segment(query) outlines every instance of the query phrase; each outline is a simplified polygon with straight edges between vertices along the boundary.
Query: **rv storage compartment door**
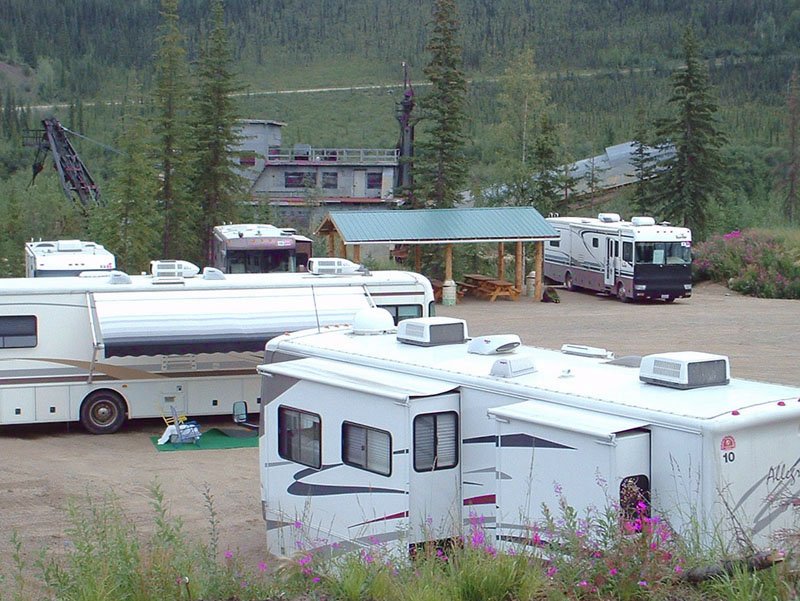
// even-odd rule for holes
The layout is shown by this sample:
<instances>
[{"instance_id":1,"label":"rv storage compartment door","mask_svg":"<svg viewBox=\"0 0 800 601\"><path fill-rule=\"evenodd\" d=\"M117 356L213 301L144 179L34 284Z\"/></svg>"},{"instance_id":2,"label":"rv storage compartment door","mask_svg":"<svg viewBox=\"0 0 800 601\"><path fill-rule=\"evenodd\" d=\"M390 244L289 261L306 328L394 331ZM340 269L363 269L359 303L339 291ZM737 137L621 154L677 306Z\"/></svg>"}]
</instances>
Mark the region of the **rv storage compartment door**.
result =
<instances>
[{"instance_id":1,"label":"rv storage compartment door","mask_svg":"<svg viewBox=\"0 0 800 601\"><path fill-rule=\"evenodd\" d=\"M645 430L646 422L537 401L527 401L488 410L497 423L497 539L499 544L525 544L532 539L543 517L542 504L546 505L558 520L561 498L582 516L590 507L600 511L619 502L635 508L639 498L647 498L650 476L649 432ZM635 485L643 488L643 497L632 493ZM620 490L628 492L620 499Z\"/></svg>"}]
</instances>

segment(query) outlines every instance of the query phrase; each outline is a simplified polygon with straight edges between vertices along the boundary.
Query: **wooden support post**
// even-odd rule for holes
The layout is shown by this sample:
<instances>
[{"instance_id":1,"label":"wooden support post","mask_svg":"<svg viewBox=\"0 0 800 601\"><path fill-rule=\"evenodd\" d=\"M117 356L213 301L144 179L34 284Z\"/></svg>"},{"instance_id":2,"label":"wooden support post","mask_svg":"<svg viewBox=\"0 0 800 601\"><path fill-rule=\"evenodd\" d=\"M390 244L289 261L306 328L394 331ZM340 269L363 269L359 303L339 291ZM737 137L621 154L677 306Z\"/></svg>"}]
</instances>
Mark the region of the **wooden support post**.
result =
<instances>
[{"instance_id":1,"label":"wooden support post","mask_svg":"<svg viewBox=\"0 0 800 601\"><path fill-rule=\"evenodd\" d=\"M340 236L339 242L338 249L339 247L338 257L345 259L347 258L347 252L346 247L344 243L344 241Z\"/></svg>"},{"instance_id":2,"label":"wooden support post","mask_svg":"<svg viewBox=\"0 0 800 601\"><path fill-rule=\"evenodd\" d=\"M544 241L536 241L535 246L534 259L535 273L534 300L541 301L543 296L543 257Z\"/></svg>"},{"instance_id":3,"label":"wooden support post","mask_svg":"<svg viewBox=\"0 0 800 601\"><path fill-rule=\"evenodd\" d=\"M504 243L499 241L498 246L498 252L497 275L497 279L502 280L504 279Z\"/></svg>"},{"instance_id":4,"label":"wooden support post","mask_svg":"<svg viewBox=\"0 0 800 601\"><path fill-rule=\"evenodd\" d=\"M361 262L361 250L360 245L354 245L353 248L353 261L356 263L360 264Z\"/></svg>"},{"instance_id":5,"label":"wooden support post","mask_svg":"<svg viewBox=\"0 0 800 601\"><path fill-rule=\"evenodd\" d=\"M445 248L445 281L453 281L453 270L452 266L453 252L453 244L447 244Z\"/></svg>"},{"instance_id":6,"label":"wooden support post","mask_svg":"<svg viewBox=\"0 0 800 601\"><path fill-rule=\"evenodd\" d=\"M524 294L524 266L523 245L522 241L517 241L515 244L515 286L520 292Z\"/></svg>"},{"instance_id":7,"label":"wooden support post","mask_svg":"<svg viewBox=\"0 0 800 601\"><path fill-rule=\"evenodd\" d=\"M422 268L421 245L414 245L414 260L415 272L420 273Z\"/></svg>"},{"instance_id":8,"label":"wooden support post","mask_svg":"<svg viewBox=\"0 0 800 601\"><path fill-rule=\"evenodd\" d=\"M332 231L327 234L327 257L334 257L335 247L335 232Z\"/></svg>"}]
</instances>

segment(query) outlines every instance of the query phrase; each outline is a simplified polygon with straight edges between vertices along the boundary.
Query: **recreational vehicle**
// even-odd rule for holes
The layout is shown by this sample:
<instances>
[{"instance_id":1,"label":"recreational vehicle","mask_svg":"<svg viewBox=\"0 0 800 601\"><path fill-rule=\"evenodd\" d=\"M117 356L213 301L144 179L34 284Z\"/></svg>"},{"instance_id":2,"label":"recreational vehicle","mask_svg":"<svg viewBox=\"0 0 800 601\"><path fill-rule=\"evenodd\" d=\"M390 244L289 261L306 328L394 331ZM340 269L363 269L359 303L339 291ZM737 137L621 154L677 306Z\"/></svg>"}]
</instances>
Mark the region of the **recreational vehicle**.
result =
<instances>
[{"instance_id":1,"label":"recreational vehicle","mask_svg":"<svg viewBox=\"0 0 800 601\"><path fill-rule=\"evenodd\" d=\"M269 551L285 555L297 548L346 549L380 542L403 550L425 541L456 538L474 518L486 525L488 539L501 547L528 543L547 506L557 512L561 498L580 513L618 506L627 511L644 505L680 531L701 524L705 542L748 540L760 546L796 522L800 493L800 388L731 378L728 357L692 351L619 358L604 349L566 343L560 351L523 346L514 334L469 338L465 321L442 317L406 320L395 327L390 317L373 308L359 313L351 326L293 333L272 339L266 346L266 363L257 368L263 379L260 437L262 501Z\"/></svg>"},{"instance_id":2,"label":"recreational vehicle","mask_svg":"<svg viewBox=\"0 0 800 601\"><path fill-rule=\"evenodd\" d=\"M212 232L211 253L211 265L226 273L258 273L302 271L311 256L312 242L309 238L297 234L296 230L289 228L280 228L267 224L229 224L214 227Z\"/></svg>"},{"instance_id":3,"label":"recreational vehicle","mask_svg":"<svg viewBox=\"0 0 800 601\"><path fill-rule=\"evenodd\" d=\"M203 415L230 413L233 401L246 400L258 404L260 381L255 367L262 361L265 341L288 331L350 322L359 309L378 305L390 311L396 320L428 315L434 298L428 279L411 272L388 271L325 275L329 259L321 259L315 273L231 275L207 267L199 277L185 277L198 271L188 263L171 261L154 262L151 276L130 276L116 271L104 276L34 279L21 278L0 280L0 425L79 421L89 432L100 434L116 432L126 419L170 415L172 406L180 413ZM342 259L334 260L340 273L349 263Z\"/></svg>"},{"instance_id":4,"label":"recreational vehicle","mask_svg":"<svg viewBox=\"0 0 800 601\"><path fill-rule=\"evenodd\" d=\"M634 217L629 221L622 221L617 213L600 213L597 218L565 217L554 217L546 219L559 233L559 239L546 242L544 254L544 275L551 280L564 284L567 289L582 288L616 295L621 301L658 299L671 302L678 298L689 298L692 292L691 273L691 231L687 228L656 224L652 217Z\"/></svg>"},{"instance_id":5,"label":"recreational vehicle","mask_svg":"<svg viewBox=\"0 0 800 601\"><path fill-rule=\"evenodd\" d=\"M101 245L96 243L77 240L60 240L56 241L32 241L25 244L25 277L49 277L74 276L86 271L110 271L115 269L116 263L115 256Z\"/></svg>"}]
</instances>

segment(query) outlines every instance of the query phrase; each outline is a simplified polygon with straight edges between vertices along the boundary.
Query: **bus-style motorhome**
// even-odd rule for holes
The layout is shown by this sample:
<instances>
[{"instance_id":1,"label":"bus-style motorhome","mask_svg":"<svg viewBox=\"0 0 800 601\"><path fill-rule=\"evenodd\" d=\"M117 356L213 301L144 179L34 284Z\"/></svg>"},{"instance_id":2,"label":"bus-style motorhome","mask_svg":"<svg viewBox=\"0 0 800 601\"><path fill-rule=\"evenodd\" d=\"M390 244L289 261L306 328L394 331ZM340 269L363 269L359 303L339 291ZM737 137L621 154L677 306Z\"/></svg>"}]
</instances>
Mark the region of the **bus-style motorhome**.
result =
<instances>
[{"instance_id":1,"label":"bus-style motorhome","mask_svg":"<svg viewBox=\"0 0 800 601\"><path fill-rule=\"evenodd\" d=\"M44 241L29 241L25 245L25 277L55 277L74 276L86 271L110 271L116 268L116 257L101 245L94 242L75 240L66 240Z\"/></svg>"},{"instance_id":2,"label":"bus-style motorhome","mask_svg":"<svg viewBox=\"0 0 800 601\"><path fill-rule=\"evenodd\" d=\"M262 273L303 271L312 254L312 241L307 237L300 235L293 228L279 228L269 224L227 224L213 227L212 233L210 264L226 273Z\"/></svg>"},{"instance_id":3,"label":"bus-style motorhome","mask_svg":"<svg viewBox=\"0 0 800 601\"><path fill-rule=\"evenodd\" d=\"M229 413L234 401L246 400L257 405L261 389L256 367L263 359L264 342L287 331L350 322L359 309L375 306L385 307L397 320L428 315L434 298L429 280L416 273L398 271L354 272L354 265L342 259L320 259L316 273L226 274L210 267L194 278L197 268L179 260L154 262L152 276L129 276L119 271L101 275L93 271L81 277L4 279L0 283L0 425L79 421L89 432L100 434L117 431L126 419L170 415L171 409L197 416ZM327 265L332 261L343 275L336 275Z\"/></svg>"},{"instance_id":4,"label":"bus-style motorhome","mask_svg":"<svg viewBox=\"0 0 800 601\"><path fill-rule=\"evenodd\" d=\"M632 300L664 300L668 302L691 296L691 231L686 228L654 223L653 217L635 217L623 222L617 213L600 213L597 218L571 217L551 217L547 219L560 235L559 239L546 242L544 254L544 275L551 280L563 284L567 289L580 288L613 294L624 302Z\"/></svg>"},{"instance_id":5,"label":"bus-style motorhome","mask_svg":"<svg viewBox=\"0 0 800 601\"><path fill-rule=\"evenodd\" d=\"M557 512L561 494L577 512L616 506L632 511L641 501L681 532L701 525L704 543L747 540L761 547L795 523L800 494L800 478L795 478L800 458L800 388L731 378L728 357L692 351L619 358L604 349L566 343L560 351L523 346L514 334L469 338L464 321L442 317L408 320L396 326L376 309L357 314L353 326L292 333L267 343L266 363L258 368L263 377L260 441L262 500L269 551L282 555L297 549L367 547L375 541L405 549L422 542L459 537L474 518L480 520L497 546L530 543L544 505Z\"/></svg>"}]
</instances>

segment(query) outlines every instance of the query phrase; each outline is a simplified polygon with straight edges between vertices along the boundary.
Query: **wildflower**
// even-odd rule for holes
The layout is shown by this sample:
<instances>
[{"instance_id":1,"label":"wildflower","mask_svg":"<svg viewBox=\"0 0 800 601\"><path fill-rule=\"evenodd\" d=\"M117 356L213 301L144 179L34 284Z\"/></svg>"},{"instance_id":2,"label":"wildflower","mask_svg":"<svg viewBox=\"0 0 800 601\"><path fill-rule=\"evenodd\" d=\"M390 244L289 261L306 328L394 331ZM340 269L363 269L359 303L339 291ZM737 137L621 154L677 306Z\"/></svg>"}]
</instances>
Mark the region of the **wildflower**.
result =
<instances>
[{"instance_id":1,"label":"wildflower","mask_svg":"<svg viewBox=\"0 0 800 601\"><path fill-rule=\"evenodd\" d=\"M617 569L612 567L609 571L609 575L611 576L615 576L618 574L618 570Z\"/></svg>"},{"instance_id":2,"label":"wildflower","mask_svg":"<svg viewBox=\"0 0 800 601\"><path fill-rule=\"evenodd\" d=\"M681 574L683 571L683 569L680 564L677 564L674 569L674 572L677 574Z\"/></svg>"},{"instance_id":3,"label":"wildflower","mask_svg":"<svg viewBox=\"0 0 800 601\"><path fill-rule=\"evenodd\" d=\"M589 583L585 580L583 580L578 583L578 586L584 588L589 586Z\"/></svg>"},{"instance_id":4,"label":"wildflower","mask_svg":"<svg viewBox=\"0 0 800 601\"><path fill-rule=\"evenodd\" d=\"M319 583L321 580L321 578L319 577L314 577L312 580L313 583Z\"/></svg>"},{"instance_id":5,"label":"wildflower","mask_svg":"<svg viewBox=\"0 0 800 601\"><path fill-rule=\"evenodd\" d=\"M643 580L641 580L636 584L641 587L647 587L648 585L647 581Z\"/></svg>"},{"instance_id":6,"label":"wildflower","mask_svg":"<svg viewBox=\"0 0 800 601\"><path fill-rule=\"evenodd\" d=\"M258 570L263 573L264 572L268 570L268 564L264 561L260 561L258 564Z\"/></svg>"},{"instance_id":7,"label":"wildflower","mask_svg":"<svg viewBox=\"0 0 800 601\"><path fill-rule=\"evenodd\" d=\"M294 526L296 529L300 529L303 527L303 523L301 521L297 520L294 522Z\"/></svg>"},{"instance_id":8,"label":"wildflower","mask_svg":"<svg viewBox=\"0 0 800 601\"><path fill-rule=\"evenodd\" d=\"M224 553L224 557L227 559L229 559L233 558L233 552L230 550L226 550Z\"/></svg>"},{"instance_id":9,"label":"wildflower","mask_svg":"<svg viewBox=\"0 0 800 601\"><path fill-rule=\"evenodd\" d=\"M551 578L555 576L558 572L558 568L554 566L549 566L546 572L546 575Z\"/></svg>"}]
</instances>

